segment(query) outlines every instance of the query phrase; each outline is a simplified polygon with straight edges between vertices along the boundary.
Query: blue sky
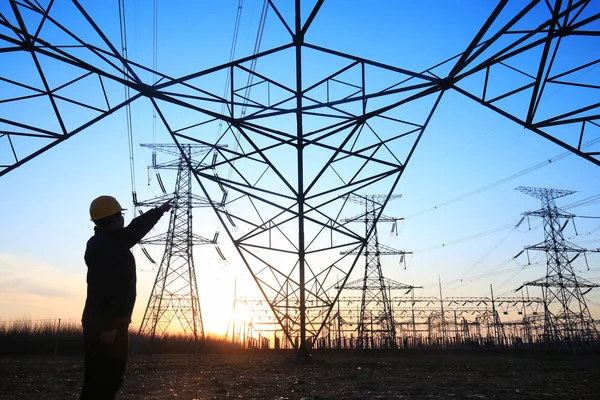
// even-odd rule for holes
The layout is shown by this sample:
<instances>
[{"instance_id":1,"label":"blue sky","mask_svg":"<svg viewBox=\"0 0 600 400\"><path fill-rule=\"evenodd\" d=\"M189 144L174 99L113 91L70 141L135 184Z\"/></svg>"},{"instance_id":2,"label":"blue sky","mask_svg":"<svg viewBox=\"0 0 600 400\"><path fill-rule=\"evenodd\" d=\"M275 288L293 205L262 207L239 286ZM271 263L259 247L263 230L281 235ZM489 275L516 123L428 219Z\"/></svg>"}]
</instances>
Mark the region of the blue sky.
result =
<instances>
[{"instance_id":1,"label":"blue sky","mask_svg":"<svg viewBox=\"0 0 600 400\"><path fill-rule=\"evenodd\" d=\"M441 245L519 221L521 213L539 208L539 201L514 190L519 185L577 190L576 194L557 201L559 207L600 193L600 168L573 154L485 191L431 211L432 208L562 154L566 150L451 91L446 93L395 192L403 195L389 204L385 215L404 217L398 237L389 233L390 226L380 225L380 243L415 253L407 258L409 267L404 271L395 256L383 259L385 276L404 283L423 287L416 295L437 295L437 279L441 276L446 296L488 296L490 283L497 287L495 295L507 295L524 281L536 279L545 274L545 265L517 270L526 263L524 258L510 261L523 247L543 240L540 221L532 221L530 231L526 225L446 246ZM85 266L82 259L86 241L93 232L88 215L89 201L101 194L113 194L131 210L131 190L125 113L119 112L0 178L0 217L3 222L0 237L0 314L4 319L21 317L79 319L85 296ZM495 5L491 2L326 1L306 38L311 43L412 70L420 71L463 51ZM159 2L158 69L171 76L180 76L228 62L238 1L229 0L220 2ZM213 248L198 248L195 254L201 301L224 304L221 308L202 306L208 329L221 330L224 322L220 317L231 303L235 278L238 294L257 294L248 274L223 233L220 245L229 259L221 262ZM138 198L151 198L160 191L155 178L147 186L150 153L136 144L152 142L152 112L148 101L143 99L133 104L136 177ZM152 9L148 1L127 1L128 57L142 64L152 66ZM235 58L251 55L262 1L244 1ZM116 0L106 5L90 1L82 3L115 44L119 42ZM139 288L135 316L141 318L156 271L138 250ZM584 235L600 225L600 219L577 219L578 237L567 227L564 235L585 247L600 248L600 232ZM262 47L266 49L289 41L284 30L269 12ZM220 228L211 210L197 210L194 220L196 233L209 238ZM600 256L591 255L589 273L581 263L575 268L590 280L600 276ZM257 65L274 76L286 75L286 60L280 59L276 65ZM581 215L599 216L598 203L568 211ZM560 102L573 97L556 90L546 100ZM57 1L57 15L71 15L65 1ZM291 2L277 1L284 15L291 15ZM214 90L225 90L224 80L206 82ZM19 72L15 63L1 67L7 73ZM166 186L173 186L173 176L163 173ZM159 127L157 141L166 140L165 130ZM26 118L31 118L32 111L16 108ZM600 304L600 294L593 292L588 297ZM580 54L597 53L599 47L590 47ZM166 229L166 216L157 227L157 232ZM307 77L320 74L318 69L308 69ZM150 249L157 260L162 249ZM0 12L6 12L7 4L1 4ZM491 271L507 270L495 276ZM312 2L303 2L306 11ZM587 75L597 77L597 69Z\"/></svg>"}]
</instances>

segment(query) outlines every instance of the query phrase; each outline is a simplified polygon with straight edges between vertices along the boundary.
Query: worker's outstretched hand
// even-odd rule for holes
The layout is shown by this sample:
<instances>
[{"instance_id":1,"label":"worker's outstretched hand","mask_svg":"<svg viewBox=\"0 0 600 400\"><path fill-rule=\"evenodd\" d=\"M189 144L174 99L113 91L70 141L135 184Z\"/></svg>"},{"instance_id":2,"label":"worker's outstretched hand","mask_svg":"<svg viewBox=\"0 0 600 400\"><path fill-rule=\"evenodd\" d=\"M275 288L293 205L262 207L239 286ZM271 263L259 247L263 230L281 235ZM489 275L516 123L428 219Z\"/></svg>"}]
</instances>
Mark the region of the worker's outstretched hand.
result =
<instances>
[{"instance_id":1,"label":"worker's outstretched hand","mask_svg":"<svg viewBox=\"0 0 600 400\"><path fill-rule=\"evenodd\" d=\"M171 199L167 201L160 206L159 209L164 212L168 212L172 207L172 203L173 199Z\"/></svg>"},{"instance_id":2,"label":"worker's outstretched hand","mask_svg":"<svg viewBox=\"0 0 600 400\"><path fill-rule=\"evenodd\" d=\"M116 336L116 329L115 329L107 331L103 331L100 333L100 337L101 341L105 344L110 344L114 343Z\"/></svg>"}]
</instances>

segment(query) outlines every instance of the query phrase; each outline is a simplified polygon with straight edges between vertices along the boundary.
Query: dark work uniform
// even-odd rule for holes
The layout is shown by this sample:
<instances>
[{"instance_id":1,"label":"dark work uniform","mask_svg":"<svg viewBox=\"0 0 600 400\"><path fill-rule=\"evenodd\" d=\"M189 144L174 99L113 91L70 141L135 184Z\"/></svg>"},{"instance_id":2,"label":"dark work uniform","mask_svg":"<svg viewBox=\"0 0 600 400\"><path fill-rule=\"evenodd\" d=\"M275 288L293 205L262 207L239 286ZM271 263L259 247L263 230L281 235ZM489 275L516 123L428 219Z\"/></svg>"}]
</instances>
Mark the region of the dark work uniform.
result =
<instances>
[{"instance_id":1,"label":"dark work uniform","mask_svg":"<svg viewBox=\"0 0 600 400\"><path fill-rule=\"evenodd\" d=\"M80 400L103 399L113 399L122 384L127 360L129 344L128 329L136 298L136 267L134 257L130 249L144 237L160 219L164 212L159 209L153 209L131 221L127 227L119 230L105 230L100 227L95 227L95 235L88 241L85 256L85 261L88 268L87 277L87 297L82 319L85 345L85 376ZM111 344L105 344L100 340L101 331L108 331L117 329L115 341Z\"/></svg>"}]
</instances>

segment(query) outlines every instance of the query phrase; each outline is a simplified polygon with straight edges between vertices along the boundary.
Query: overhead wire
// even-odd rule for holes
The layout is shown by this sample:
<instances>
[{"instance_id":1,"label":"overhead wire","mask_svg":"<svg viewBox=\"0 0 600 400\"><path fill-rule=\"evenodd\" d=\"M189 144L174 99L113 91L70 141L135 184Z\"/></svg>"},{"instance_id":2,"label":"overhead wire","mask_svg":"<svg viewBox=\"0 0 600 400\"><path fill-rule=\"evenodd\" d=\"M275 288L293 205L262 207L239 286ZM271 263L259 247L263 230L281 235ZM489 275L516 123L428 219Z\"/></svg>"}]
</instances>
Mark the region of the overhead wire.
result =
<instances>
[{"instance_id":1,"label":"overhead wire","mask_svg":"<svg viewBox=\"0 0 600 400\"><path fill-rule=\"evenodd\" d=\"M447 287L445 289L451 288L453 284L460 283L464 284L454 289L458 289L467 283L471 283L476 280L486 277L513 271L516 271L515 276L523 270L525 266L521 266L515 269L495 271L514 259L512 258L493 268L494 272L490 273L492 274L487 273L473 277L464 278L465 275L478 265L503 243L521 224L525 220L522 218L518 223L505 225L482 232L444 243L413 251L413 253L423 252L456 244L475 239L494 233L501 231L512 226L512 229L483 256L472 266L466 270L454 280L441 282ZM532 262L525 265L538 265L543 262ZM591 241L578 242L581 243L593 243L600 240L589 240ZM600 226L588 233L593 233L600 230ZM502 286L507 282L505 282L500 285Z\"/></svg>"},{"instance_id":2,"label":"overhead wire","mask_svg":"<svg viewBox=\"0 0 600 400\"><path fill-rule=\"evenodd\" d=\"M439 248L446 247L482 237L491 234L510 228L516 229L520 225L520 221L504 225L488 230L457 239L439 244L419 249L412 251L412 253L419 253Z\"/></svg>"},{"instance_id":3,"label":"overhead wire","mask_svg":"<svg viewBox=\"0 0 600 400\"><path fill-rule=\"evenodd\" d=\"M501 283L494 288L494 289L499 290L503 287L509 282L516 278L523 270L523 268L522 268L518 270L513 274Z\"/></svg>"},{"instance_id":4,"label":"overhead wire","mask_svg":"<svg viewBox=\"0 0 600 400\"><path fill-rule=\"evenodd\" d=\"M236 12L236 16L231 43L229 58L229 63L233 62L236 52L243 7L243 0L238 0L238 4ZM231 81L231 74L227 72L223 96L223 99L227 99L231 88L233 84ZM223 119L219 119L216 138L217 142L220 140L223 128ZM222 206L226 207L225 201L227 197L227 192L221 184L219 184L223 193ZM227 101L223 101L221 108L221 115L225 115L226 111L228 110ZM237 149L238 143L237 136L236 138L234 148L235 152ZM218 176L216 167L214 167L213 172L216 178ZM228 178L230 178L232 174L232 168L230 167ZM233 221L228 213L226 214L233 225ZM217 236L220 232L220 225L217 229ZM216 152L213 161L213 165L216 161ZM227 129L231 129L229 125ZM229 109L230 113L231 109Z\"/></svg>"},{"instance_id":5,"label":"overhead wire","mask_svg":"<svg viewBox=\"0 0 600 400\"><path fill-rule=\"evenodd\" d=\"M234 60L236 50L239 31L241 22L241 18L243 7L243 0L238 0L238 3L231 45L229 57L229 64ZM224 100L228 96L230 89L230 85L234 84L231 81L231 77L229 73L226 73L226 81L223 96ZM223 125L223 121L222 118L219 122L217 132L217 139L221 136ZM227 102L223 102L221 109L221 114L225 114L227 107Z\"/></svg>"},{"instance_id":6,"label":"overhead wire","mask_svg":"<svg viewBox=\"0 0 600 400\"><path fill-rule=\"evenodd\" d=\"M245 36L244 48L248 48L248 46L251 36L250 32L252 27L249 23ZM253 0L252 5L251 13L250 14L249 21L253 21L254 19L254 15L256 7L256 0Z\"/></svg>"},{"instance_id":7,"label":"overhead wire","mask_svg":"<svg viewBox=\"0 0 600 400\"><path fill-rule=\"evenodd\" d=\"M252 55L255 55L259 53L265 26L266 19L268 8L268 1L264 0L257 29L256 36ZM248 101L252 87L254 75L253 73L256 69L257 58L253 58L251 61L245 89L244 92L244 96L242 100L242 106L240 116L244 117L246 113ZM235 137L234 152L238 151L240 146L240 142L239 138L240 134L239 132L234 132ZM231 165L228 172L228 179L231 179L234 170ZM228 78L229 80L229 73Z\"/></svg>"},{"instance_id":8,"label":"overhead wire","mask_svg":"<svg viewBox=\"0 0 600 400\"><path fill-rule=\"evenodd\" d=\"M152 65L152 81L154 86L157 82L158 58L158 33L159 11L159 5L158 0L153 0L152 25L153 56ZM152 117L152 144L157 145L157 118L156 107L152 107L153 114ZM155 168L155 174L163 195L167 195L159 170ZM151 158L152 167L148 167L148 173L150 168L156 167L157 159L156 146L154 146L153 145ZM157 264L148 251L141 243L140 247L143 253L155 267ZM150 174L148 174L148 186L155 197L159 197L154 191L150 183ZM156 268L152 267L149 269L143 271L147 272L151 272ZM138 205L138 211L141 215L141 210Z\"/></svg>"},{"instance_id":9,"label":"overhead wire","mask_svg":"<svg viewBox=\"0 0 600 400\"><path fill-rule=\"evenodd\" d=\"M526 266L533 265L539 265L539 262L534 262L521 266L504 270L498 270L515 259L514 257L511 258L492 268L491 272L469 277L464 276L471 271L490 255L521 225L525 218L523 217L517 222L502 226L486 231L455 240L447 243L415 251L416 252L430 250L434 248L444 247L449 244L455 244L485 236L489 234L498 232L512 226L512 229L503 237L486 253L474 264L468 268L460 275L453 280L441 282L446 285L445 289L449 289L455 284L460 283L461 285L452 289L456 290L459 289L467 284L480 279L491 276L500 275L505 273L514 271L519 272L523 270ZM514 274L516 277L517 273Z\"/></svg>"},{"instance_id":10,"label":"overhead wire","mask_svg":"<svg viewBox=\"0 0 600 400\"><path fill-rule=\"evenodd\" d=\"M268 8L268 2L263 0L263 5L258 26L257 33L253 50L253 56L259 53L265 26L265 25ZM244 94L243 104L241 112L241 116L244 117L246 113L249 96L252 89L252 85L254 76L251 72L248 76ZM254 58L251 60L250 71L254 72L256 68L257 58Z\"/></svg>"},{"instance_id":11,"label":"overhead wire","mask_svg":"<svg viewBox=\"0 0 600 400\"><path fill-rule=\"evenodd\" d=\"M580 237L585 236L589 236L599 231L600 231L600 225L598 225L598 226L587 232L583 233L577 233L574 235L567 238L567 240L569 240ZM583 243L585 242L581 242L579 243Z\"/></svg>"},{"instance_id":12,"label":"overhead wire","mask_svg":"<svg viewBox=\"0 0 600 400\"><path fill-rule=\"evenodd\" d=\"M591 240L579 241L573 244L579 245L595 243L600 243L600 239L595 239Z\"/></svg>"},{"instance_id":13,"label":"overhead wire","mask_svg":"<svg viewBox=\"0 0 600 400\"><path fill-rule=\"evenodd\" d=\"M153 64L152 69L153 85L155 85L157 81L157 77L156 73L158 66L158 0L154 0L153 3ZM153 107L152 132L152 143L156 145L157 122L156 107ZM152 155L153 165L157 164L156 163L156 150L153 146Z\"/></svg>"},{"instance_id":14,"label":"overhead wire","mask_svg":"<svg viewBox=\"0 0 600 400\"><path fill-rule=\"evenodd\" d=\"M514 225L512 229L503 237L487 252L481 257L470 267L457 277L457 279L461 279L472 270L482 263L486 259L516 230L523 220L522 218L516 225Z\"/></svg>"},{"instance_id":15,"label":"overhead wire","mask_svg":"<svg viewBox=\"0 0 600 400\"><path fill-rule=\"evenodd\" d=\"M133 210L135 210L136 196L135 168L135 164L133 146L133 127L130 100L131 97L130 92L130 88L128 85L124 85L126 104L125 106L129 153L130 181L131 181L133 201ZM125 0L118 0L120 36L121 48L121 54L126 63L128 59L127 46L127 37L126 14ZM124 67L124 79L129 82L129 77L126 72Z\"/></svg>"},{"instance_id":16,"label":"overhead wire","mask_svg":"<svg viewBox=\"0 0 600 400\"><path fill-rule=\"evenodd\" d=\"M152 19L152 81L154 86L157 82L158 58L158 28L159 14L158 0L153 0ZM150 171L156 164L157 155L156 154L156 147L152 148L151 158L152 166L147 166L147 185L149 189L154 197L159 197L151 184L151 176ZM151 141L154 146L157 142L157 119L156 108L152 107L152 137ZM155 174L163 192L165 194L164 186L162 182L159 171L155 168Z\"/></svg>"},{"instance_id":17,"label":"overhead wire","mask_svg":"<svg viewBox=\"0 0 600 400\"><path fill-rule=\"evenodd\" d=\"M135 217L136 211L140 212L137 200L137 194L135 174L135 162L134 139L132 116L130 99L131 97L129 85L124 85L126 104L125 108L126 112L126 121L128 140L130 179L132 194L132 217ZM126 12L126 7L125 0L118 0L121 49L122 57L126 62L128 59L127 21ZM153 72L154 82L156 79L157 55L156 57L157 49L156 41L157 33L157 11L158 0L154 0L153 22L153 41ZM146 249L140 244L141 250L151 262L152 264L156 264ZM125 72L124 67L124 79L129 82L129 77ZM153 134L155 139L155 122ZM154 121L157 119L155 115Z\"/></svg>"},{"instance_id":18,"label":"overhead wire","mask_svg":"<svg viewBox=\"0 0 600 400\"><path fill-rule=\"evenodd\" d=\"M560 208L567 210L568 209L599 203L600 203L600 194L597 194L574 202Z\"/></svg>"},{"instance_id":19,"label":"overhead wire","mask_svg":"<svg viewBox=\"0 0 600 400\"><path fill-rule=\"evenodd\" d=\"M565 206L561 207L561 209L566 210L579 207L596 204L600 202L600 194L596 194L569 204ZM567 238L568 241L577 237L588 236L600 231L600 224L598 226L585 233L578 233L576 230L576 234ZM575 218L592 219L600 219L600 216L584 216L576 215ZM583 241L578 243L587 243L594 242L597 240L593 240L589 241Z\"/></svg>"},{"instance_id":20,"label":"overhead wire","mask_svg":"<svg viewBox=\"0 0 600 400\"><path fill-rule=\"evenodd\" d=\"M153 85L157 84L158 56L158 29L159 13L158 0L153 0L153 20L152 24L153 34L153 50L152 75ZM151 186L150 169L153 169L158 183L163 195L167 195L167 191L164 185L159 169L156 168L157 162L156 146L153 145L151 159L153 165L148 168L148 185L155 197L158 197ZM153 112L152 119L152 144L156 145L157 129L157 112L156 107L151 108Z\"/></svg>"},{"instance_id":21,"label":"overhead wire","mask_svg":"<svg viewBox=\"0 0 600 400\"><path fill-rule=\"evenodd\" d=\"M265 25L268 8L268 1L264 0L262 9L257 29L256 37L253 50L253 55L256 55L260 51ZM229 62L233 62L235 57L238 38L241 21L243 5L243 0L239 0L231 46ZM252 88L253 74L256 68L257 58L251 60L246 86L244 92L243 104L241 110L241 116L245 116L249 96ZM234 84L231 80L231 75L227 74L223 98L227 98L229 92ZM240 133L234 130L233 133L235 138L233 151L238 152L240 145ZM219 120L217 139L221 137L223 124L223 120ZM234 159L229 167L228 179L231 179L234 169L233 170ZM220 110L223 115L226 109L225 102ZM230 217L229 221L233 224L233 221ZM226 191L223 198L226 199ZM223 204L224 208L228 204ZM232 97L231 102L235 101ZM231 129L230 125L227 129Z\"/></svg>"},{"instance_id":22,"label":"overhead wire","mask_svg":"<svg viewBox=\"0 0 600 400\"><path fill-rule=\"evenodd\" d=\"M500 275L511 272L515 272L511 277L500 284L498 288L502 287L524 270L534 266L540 265L545 263L545 260L538 261L534 259L527 264L512 268L506 269L498 269L512 261L514 261L514 257L505 261L501 264L493 267L491 272L469 277L464 277L465 274L469 272L472 268L470 268L457 278L452 280L441 282L445 286L445 290L451 288L453 284L462 283L462 284L452 289L457 290L470 283L488 277ZM491 250L493 251L506 237L505 237ZM600 240L595 240L591 241L581 242L579 243L596 242ZM516 229L518 225L517 224L509 234ZM544 257L541 253L538 258ZM590 269L591 272L597 269ZM434 285L438 285L436 281Z\"/></svg>"},{"instance_id":23,"label":"overhead wire","mask_svg":"<svg viewBox=\"0 0 600 400\"><path fill-rule=\"evenodd\" d=\"M505 183L555 162L563 159L573 154L573 151L568 150L547 160L534 165L494 182L462 195L456 197L436 205L411 214L406 215L404 219L409 218L433 211L438 209L465 199L488 190ZM600 138L596 138L585 144L582 148L595 144L600 142Z\"/></svg>"},{"instance_id":24,"label":"overhead wire","mask_svg":"<svg viewBox=\"0 0 600 400\"><path fill-rule=\"evenodd\" d=\"M461 285L452 290L457 290L468 284L478 280L494 276L497 276L512 272L519 271L531 268L545 263L545 261L539 261L504 269L498 269L514 261L514 259L510 258L497 265L490 271L482 274L465 277L458 279L454 279L441 282L445 289L455 283L461 283ZM423 288L431 286L437 287L438 281L423 284Z\"/></svg>"},{"instance_id":25,"label":"overhead wire","mask_svg":"<svg viewBox=\"0 0 600 400\"><path fill-rule=\"evenodd\" d=\"M451 281L441 282L445 285L451 286L456 283L460 283L469 278L462 278L468 273L476 267L481 264L481 262L491 255L511 234L517 230L524 220L524 216L520 220L510 224L504 225L485 231L447 242L440 244L416 250L412 252L413 254L446 247L482 237L502 231L508 228L513 228L497 242L476 262L455 279ZM512 258L493 268L495 269L500 268L512 260Z\"/></svg>"}]
</instances>

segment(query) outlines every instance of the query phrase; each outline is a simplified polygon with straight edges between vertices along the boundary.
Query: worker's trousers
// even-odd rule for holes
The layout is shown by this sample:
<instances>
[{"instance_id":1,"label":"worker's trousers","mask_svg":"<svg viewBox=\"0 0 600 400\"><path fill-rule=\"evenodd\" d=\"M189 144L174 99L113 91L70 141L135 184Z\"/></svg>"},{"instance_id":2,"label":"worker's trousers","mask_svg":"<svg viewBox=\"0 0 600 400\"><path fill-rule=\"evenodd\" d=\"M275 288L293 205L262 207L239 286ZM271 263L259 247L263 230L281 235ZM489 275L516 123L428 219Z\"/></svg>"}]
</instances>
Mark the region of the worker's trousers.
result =
<instances>
[{"instance_id":1,"label":"worker's trousers","mask_svg":"<svg viewBox=\"0 0 600 400\"><path fill-rule=\"evenodd\" d=\"M128 324L123 324L117 328L115 340L112 344L106 344L101 341L100 336L101 331L99 327L92 324L87 325L83 325L84 335L85 357L84 361L85 367L83 388L81 393L80 400L113 400L117 392L122 385L127 362L129 346L128 329Z\"/></svg>"}]
</instances>

